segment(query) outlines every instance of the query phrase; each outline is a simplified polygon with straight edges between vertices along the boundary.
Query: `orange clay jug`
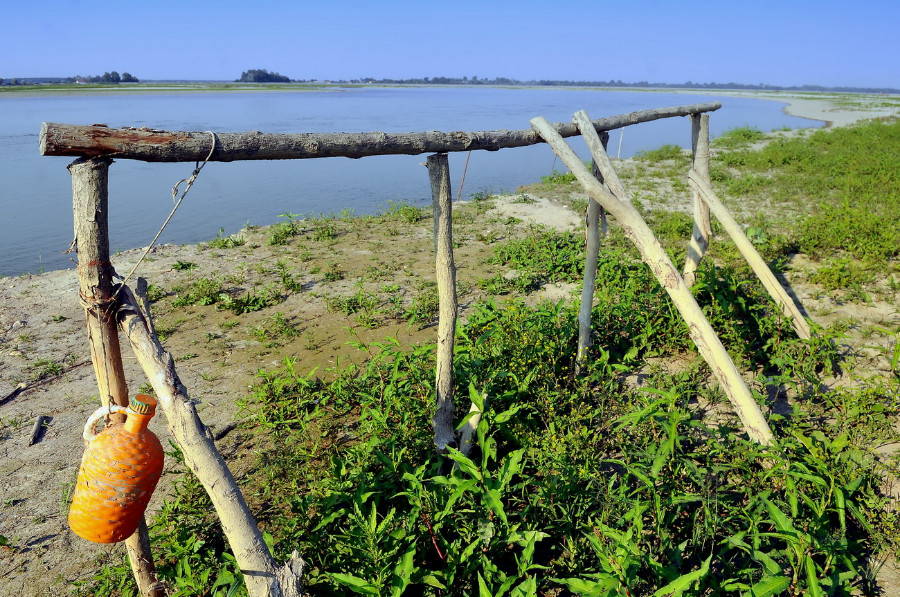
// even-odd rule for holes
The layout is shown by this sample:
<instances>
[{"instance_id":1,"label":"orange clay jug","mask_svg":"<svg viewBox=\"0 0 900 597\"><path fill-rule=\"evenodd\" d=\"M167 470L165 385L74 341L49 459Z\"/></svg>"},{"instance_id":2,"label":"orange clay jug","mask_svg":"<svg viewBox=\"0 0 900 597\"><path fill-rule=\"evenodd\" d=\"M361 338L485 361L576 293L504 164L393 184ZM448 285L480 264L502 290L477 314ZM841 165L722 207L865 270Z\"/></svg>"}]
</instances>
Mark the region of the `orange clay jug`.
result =
<instances>
[{"instance_id":1,"label":"orange clay jug","mask_svg":"<svg viewBox=\"0 0 900 597\"><path fill-rule=\"evenodd\" d=\"M129 409L113 405L96 410L88 420L84 432L84 438L87 443L78 475L68 519L71 529L80 537L98 543L113 543L122 541L134 533L139 525L150 498L162 473L164 454L159 438L146 427L154 414L157 402L153 397L140 394L131 399ZM99 419L113 412L121 412L127 415L125 423L109 427L97 434L93 428Z\"/></svg>"}]
</instances>

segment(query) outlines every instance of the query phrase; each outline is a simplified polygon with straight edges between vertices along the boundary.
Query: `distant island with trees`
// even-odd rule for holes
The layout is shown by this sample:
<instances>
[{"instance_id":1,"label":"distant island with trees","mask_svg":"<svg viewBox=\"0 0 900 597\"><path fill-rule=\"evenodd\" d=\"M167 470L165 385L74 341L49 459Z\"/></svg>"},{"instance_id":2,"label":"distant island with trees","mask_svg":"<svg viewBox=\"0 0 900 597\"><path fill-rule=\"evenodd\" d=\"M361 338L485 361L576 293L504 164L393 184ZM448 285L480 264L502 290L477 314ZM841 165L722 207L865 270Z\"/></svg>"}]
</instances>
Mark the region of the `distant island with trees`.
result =
<instances>
[{"instance_id":1,"label":"distant island with trees","mask_svg":"<svg viewBox=\"0 0 900 597\"><path fill-rule=\"evenodd\" d=\"M288 83L293 81L290 78L264 69L253 69L243 72L240 78L235 82L266 83Z\"/></svg>"},{"instance_id":2,"label":"distant island with trees","mask_svg":"<svg viewBox=\"0 0 900 597\"><path fill-rule=\"evenodd\" d=\"M388 78L362 77L350 79L296 79L263 69L251 69L243 72L240 77L230 82L257 84L283 84L288 83L316 85L428 85L515 86L538 87L542 86L653 89L736 90L763 91L812 92L864 93L877 94L900 94L900 89L885 87L827 86L810 84L790 86L773 85L764 83L752 84L733 82L724 83L687 81L682 83L650 82L646 81L628 82L620 80L588 80L584 81L548 79L522 80L505 77L481 78L477 76L449 77L445 76L408 78ZM80 84L88 83L99 84L140 83L139 79L127 72L110 71L98 76L52 77L43 77L0 79L0 86L8 86L75 83ZM156 80L152 82L191 83L226 83L226 81L204 80Z\"/></svg>"}]
</instances>

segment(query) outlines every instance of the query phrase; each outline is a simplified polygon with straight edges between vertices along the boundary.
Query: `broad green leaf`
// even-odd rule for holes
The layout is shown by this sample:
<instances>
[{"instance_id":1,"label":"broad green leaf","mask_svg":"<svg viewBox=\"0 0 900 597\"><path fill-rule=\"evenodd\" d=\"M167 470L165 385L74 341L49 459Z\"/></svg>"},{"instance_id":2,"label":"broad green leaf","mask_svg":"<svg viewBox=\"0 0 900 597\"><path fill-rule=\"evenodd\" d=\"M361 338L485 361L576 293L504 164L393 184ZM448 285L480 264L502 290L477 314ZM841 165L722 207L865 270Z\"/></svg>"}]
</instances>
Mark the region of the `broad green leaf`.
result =
<instances>
[{"instance_id":1,"label":"broad green leaf","mask_svg":"<svg viewBox=\"0 0 900 597\"><path fill-rule=\"evenodd\" d=\"M509 483L513 476L519 472L521 468L520 464L526 449L520 449L509 454L502 465L500 477L501 487L506 487Z\"/></svg>"},{"instance_id":2,"label":"broad green leaf","mask_svg":"<svg viewBox=\"0 0 900 597\"><path fill-rule=\"evenodd\" d=\"M805 566L807 575L808 593L810 597L823 597L824 594L819 583L815 563L810 555L807 555L805 561Z\"/></svg>"},{"instance_id":3,"label":"broad green leaf","mask_svg":"<svg viewBox=\"0 0 900 597\"><path fill-rule=\"evenodd\" d=\"M787 532L796 534L796 530L790 520L785 513L769 500L766 500L765 503L775 525L778 530L782 532Z\"/></svg>"},{"instance_id":4,"label":"broad green leaf","mask_svg":"<svg viewBox=\"0 0 900 597\"><path fill-rule=\"evenodd\" d=\"M391 580L391 597L400 597L410 583L411 577L414 570L414 565L413 560L415 553L415 547L411 547L403 555L394 567L393 576Z\"/></svg>"},{"instance_id":5,"label":"broad green leaf","mask_svg":"<svg viewBox=\"0 0 900 597\"><path fill-rule=\"evenodd\" d=\"M447 500L441 514L445 515L451 512L454 504L464 493L478 486L478 482L473 479L469 479L457 485L457 487Z\"/></svg>"},{"instance_id":6,"label":"broad green leaf","mask_svg":"<svg viewBox=\"0 0 900 597\"><path fill-rule=\"evenodd\" d=\"M479 591L479 597L494 597L487 587L483 578L479 572L477 576Z\"/></svg>"},{"instance_id":7,"label":"broad green leaf","mask_svg":"<svg viewBox=\"0 0 900 597\"><path fill-rule=\"evenodd\" d=\"M440 589L446 589L446 587L438 578L431 574L428 574L420 579L420 583Z\"/></svg>"},{"instance_id":8,"label":"broad green leaf","mask_svg":"<svg viewBox=\"0 0 900 597\"><path fill-rule=\"evenodd\" d=\"M510 419L517 412L522 408L522 405L517 404L506 410L501 413L497 414L494 418L495 422L500 423L504 423Z\"/></svg>"},{"instance_id":9,"label":"broad green leaf","mask_svg":"<svg viewBox=\"0 0 900 597\"><path fill-rule=\"evenodd\" d=\"M537 595L536 586L536 579L532 577L517 585L511 592L509 597L534 597Z\"/></svg>"},{"instance_id":10,"label":"broad green leaf","mask_svg":"<svg viewBox=\"0 0 900 597\"><path fill-rule=\"evenodd\" d=\"M596 576L599 580L588 580L576 578L562 579L549 579L553 582L564 585L572 592L584 597L606 597L618 594L615 590L621 586L620 580L611 574L599 574L591 576Z\"/></svg>"},{"instance_id":11,"label":"broad green leaf","mask_svg":"<svg viewBox=\"0 0 900 597\"><path fill-rule=\"evenodd\" d=\"M773 597L782 593L790 585L790 578L783 576L767 576L752 586L749 592L743 597Z\"/></svg>"},{"instance_id":12,"label":"broad green leaf","mask_svg":"<svg viewBox=\"0 0 900 597\"><path fill-rule=\"evenodd\" d=\"M772 575L776 575L782 571L782 567L768 554L755 549L753 553L753 558L762 563L767 572Z\"/></svg>"},{"instance_id":13,"label":"broad green leaf","mask_svg":"<svg viewBox=\"0 0 900 597\"><path fill-rule=\"evenodd\" d=\"M835 502L839 520L840 527L842 532L846 532L846 503L844 494L841 488L835 486Z\"/></svg>"},{"instance_id":14,"label":"broad green leaf","mask_svg":"<svg viewBox=\"0 0 900 597\"><path fill-rule=\"evenodd\" d=\"M700 569L681 576L655 592L652 597L679 597L695 582L708 574L712 555L710 555L705 561Z\"/></svg>"},{"instance_id":15,"label":"broad green leaf","mask_svg":"<svg viewBox=\"0 0 900 597\"><path fill-rule=\"evenodd\" d=\"M333 580L347 587L356 593L367 595L378 595L378 589L373 585L361 578L349 574L341 573L328 573L328 576Z\"/></svg>"},{"instance_id":16,"label":"broad green leaf","mask_svg":"<svg viewBox=\"0 0 900 597\"><path fill-rule=\"evenodd\" d=\"M506 515L499 491L495 489L489 489L482 494L486 506L490 508L506 524L508 524Z\"/></svg>"},{"instance_id":17,"label":"broad green leaf","mask_svg":"<svg viewBox=\"0 0 900 597\"><path fill-rule=\"evenodd\" d=\"M485 397L484 394L476 389L474 385L470 383L469 386L469 396L470 400L477 408L480 412L484 412L484 401Z\"/></svg>"},{"instance_id":18,"label":"broad green leaf","mask_svg":"<svg viewBox=\"0 0 900 597\"><path fill-rule=\"evenodd\" d=\"M447 456L458 463L461 470L470 476L480 481L484 480L480 471L473 461L461 453L457 450L450 448Z\"/></svg>"}]
</instances>

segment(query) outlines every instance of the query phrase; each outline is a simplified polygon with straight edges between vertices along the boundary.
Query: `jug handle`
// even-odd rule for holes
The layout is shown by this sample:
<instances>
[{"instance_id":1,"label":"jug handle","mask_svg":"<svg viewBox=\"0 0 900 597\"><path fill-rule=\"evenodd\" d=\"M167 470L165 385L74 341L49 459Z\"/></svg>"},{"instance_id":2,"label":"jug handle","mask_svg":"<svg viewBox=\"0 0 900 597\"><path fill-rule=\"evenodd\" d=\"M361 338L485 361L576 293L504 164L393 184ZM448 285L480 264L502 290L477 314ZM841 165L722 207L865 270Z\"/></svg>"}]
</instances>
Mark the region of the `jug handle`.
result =
<instances>
[{"instance_id":1,"label":"jug handle","mask_svg":"<svg viewBox=\"0 0 900 597\"><path fill-rule=\"evenodd\" d=\"M88 419L84 427L83 436L84 440L89 443L97 437L97 434L94 429L97 422L100 418L108 416L111 414L116 413L127 414L128 408L116 405L109 405L98 408Z\"/></svg>"}]
</instances>

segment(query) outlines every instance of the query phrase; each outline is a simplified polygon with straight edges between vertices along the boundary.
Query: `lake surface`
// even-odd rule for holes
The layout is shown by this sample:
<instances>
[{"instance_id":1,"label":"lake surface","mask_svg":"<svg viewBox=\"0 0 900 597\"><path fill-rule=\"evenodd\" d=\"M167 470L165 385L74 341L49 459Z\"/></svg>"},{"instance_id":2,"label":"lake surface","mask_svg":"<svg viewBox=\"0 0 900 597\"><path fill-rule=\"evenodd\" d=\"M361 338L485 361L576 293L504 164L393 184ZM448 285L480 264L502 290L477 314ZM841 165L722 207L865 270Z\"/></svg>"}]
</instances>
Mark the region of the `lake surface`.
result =
<instances>
[{"instance_id":1,"label":"lake surface","mask_svg":"<svg viewBox=\"0 0 900 597\"><path fill-rule=\"evenodd\" d=\"M7 275L74 267L69 255L62 255L72 240L71 180L66 168L72 158L42 157L37 154L41 122L146 127L169 130L232 132L255 130L266 132L471 131L530 128L528 120L540 114L552 122L570 121L573 113L584 108L595 119L644 109L717 101L724 105L709 118L712 137L737 126L752 125L764 130L821 126L819 122L785 115L782 104L771 101L710 95L547 88L518 88L427 87L421 88L371 88L294 92L234 92L35 96L0 95L0 274ZM211 239L222 227L228 235L248 224L272 224L284 213L315 215L349 209L360 215L379 211L390 200L430 205L430 187L423 155L256 162L208 163L158 243L190 243ZM112 252L148 245L172 208L171 187L190 175L194 164L154 164L121 160L110 166L110 242ZM547 145L490 152L471 152L462 198L481 191L508 192L563 167ZM690 147L690 118L671 118L626 128L620 148L622 158L668 143ZM451 188L456 196L467 154L450 154ZM612 131L609 150L614 157L619 151L619 131ZM590 157L579 138L569 140L584 160Z\"/></svg>"}]
</instances>

